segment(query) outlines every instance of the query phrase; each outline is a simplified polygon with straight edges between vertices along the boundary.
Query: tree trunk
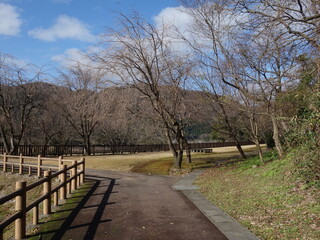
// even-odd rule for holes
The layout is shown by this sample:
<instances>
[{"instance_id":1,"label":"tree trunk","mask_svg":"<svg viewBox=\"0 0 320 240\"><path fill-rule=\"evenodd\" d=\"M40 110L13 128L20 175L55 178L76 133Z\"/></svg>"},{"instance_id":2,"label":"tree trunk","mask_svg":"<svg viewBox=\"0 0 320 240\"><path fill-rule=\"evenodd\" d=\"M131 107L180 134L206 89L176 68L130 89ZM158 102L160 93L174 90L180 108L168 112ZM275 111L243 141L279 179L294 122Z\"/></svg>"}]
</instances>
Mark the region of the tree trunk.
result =
<instances>
[{"instance_id":1,"label":"tree trunk","mask_svg":"<svg viewBox=\"0 0 320 240\"><path fill-rule=\"evenodd\" d=\"M236 141L236 147L240 154L243 159L246 159L247 157L242 148L239 142L238 141L237 139Z\"/></svg>"},{"instance_id":2,"label":"tree trunk","mask_svg":"<svg viewBox=\"0 0 320 240\"><path fill-rule=\"evenodd\" d=\"M262 163L264 162L263 157L263 155L261 147L259 140L259 130L257 122L254 114L251 114L250 121L250 129L251 127L250 133L252 141L254 142L257 148L259 156L259 158Z\"/></svg>"},{"instance_id":3,"label":"tree trunk","mask_svg":"<svg viewBox=\"0 0 320 240\"><path fill-rule=\"evenodd\" d=\"M186 151L187 163L190 164L192 163L191 150L190 145L184 136L183 135L183 140L185 149Z\"/></svg>"},{"instance_id":4,"label":"tree trunk","mask_svg":"<svg viewBox=\"0 0 320 240\"><path fill-rule=\"evenodd\" d=\"M91 145L90 140L90 136L86 135L84 137L84 155L89 155L90 157L91 153L91 147L90 149Z\"/></svg>"},{"instance_id":5,"label":"tree trunk","mask_svg":"<svg viewBox=\"0 0 320 240\"><path fill-rule=\"evenodd\" d=\"M177 154L178 152L177 157L174 162L173 168L177 169L181 169L182 165L183 155L183 150L179 149L178 148Z\"/></svg>"},{"instance_id":6,"label":"tree trunk","mask_svg":"<svg viewBox=\"0 0 320 240\"><path fill-rule=\"evenodd\" d=\"M16 146L15 145L13 136L11 136L10 139L10 148L9 153L11 154L15 154L15 150Z\"/></svg>"},{"instance_id":7,"label":"tree trunk","mask_svg":"<svg viewBox=\"0 0 320 240\"><path fill-rule=\"evenodd\" d=\"M175 131L175 135L177 143L177 153L178 153L176 161L174 165L175 168L181 169L182 165L183 158L183 154L185 141L182 130L182 128L177 124Z\"/></svg>"},{"instance_id":8,"label":"tree trunk","mask_svg":"<svg viewBox=\"0 0 320 240\"><path fill-rule=\"evenodd\" d=\"M284 154L283 148L280 140L278 122L277 124L276 116L273 114L270 115L271 119L273 128L273 139L275 143L276 148L279 156L279 158L283 158Z\"/></svg>"},{"instance_id":9,"label":"tree trunk","mask_svg":"<svg viewBox=\"0 0 320 240\"><path fill-rule=\"evenodd\" d=\"M264 162L262 150L261 146L259 142L259 139L255 138L254 140L253 138L253 141L255 144L257 148L259 156L259 158L262 164Z\"/></svg>"},{"instance_id":10,"label":"tree trunk","mask_svg":"<svg viewBox=\"0 0 320 240\"><path fill-rule=\"evenodd\" d=\"M175 148L171 138L170 133L168 128L166 128L166 132L165 133L167 140L169 148L172 153L174 158L174 161L173 168L181 169L182 157L181 153L180 156Z\"/></svg>"},{"instance_id":11,"label":"tree trunk","mask_svg":"<svg viewBox=\"0 0 320 240\"><path fill-rule=\"evenodd\" d=\"M9 147L7 137L5 133L5 131L2 125L0 125L1 131L1 133L3 140L4 149L5 153L9 153Z\"/></svg>"}]
</instances>

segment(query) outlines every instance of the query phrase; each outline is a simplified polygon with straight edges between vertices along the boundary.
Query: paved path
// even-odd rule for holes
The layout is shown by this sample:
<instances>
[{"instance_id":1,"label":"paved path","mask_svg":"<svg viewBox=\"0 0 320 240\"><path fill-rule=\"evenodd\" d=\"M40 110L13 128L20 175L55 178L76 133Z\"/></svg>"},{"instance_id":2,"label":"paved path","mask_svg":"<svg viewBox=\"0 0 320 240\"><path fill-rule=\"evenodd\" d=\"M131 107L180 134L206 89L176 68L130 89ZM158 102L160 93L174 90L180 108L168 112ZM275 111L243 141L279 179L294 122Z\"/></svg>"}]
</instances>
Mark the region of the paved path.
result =
<instances>
[{"instance_id":1,"label":"paved path","mask_svg":"<svg viewBox=\"0 0 320 240\"><path fill-rule=\"evenodd\" d=\"M87 170L87 181L91 182L93 186L91 190L90 195L85 201L79 204L79 209L73 213L68 222L64 224L60 228L55 234L54 239L98 239L127 240L170 239L179 240L210 239L223 240L227 239L207 217L181 192L170 188L180 178L169 176L152 176L130 173L121 173L99 170Z\"/></svg>"},{"instance_id":2,"label":"paved path","mask_svg":"<svg viewBox=\"0 0 320 240\"><path fill-rule=\"evenodd\" d=\"M193 185L193 183L197 177L201 174L202 170L194 170L193 172L183 177L171 187L177 190L181 190L184 194L187 197L209 218L214 225L218 227L221 232L230 240L259 240L259 238L257 237L247 229L245 228L226 213L216 206L210 202L197 190L198 188L197 186Z\"/></svg>"}]
</instances>

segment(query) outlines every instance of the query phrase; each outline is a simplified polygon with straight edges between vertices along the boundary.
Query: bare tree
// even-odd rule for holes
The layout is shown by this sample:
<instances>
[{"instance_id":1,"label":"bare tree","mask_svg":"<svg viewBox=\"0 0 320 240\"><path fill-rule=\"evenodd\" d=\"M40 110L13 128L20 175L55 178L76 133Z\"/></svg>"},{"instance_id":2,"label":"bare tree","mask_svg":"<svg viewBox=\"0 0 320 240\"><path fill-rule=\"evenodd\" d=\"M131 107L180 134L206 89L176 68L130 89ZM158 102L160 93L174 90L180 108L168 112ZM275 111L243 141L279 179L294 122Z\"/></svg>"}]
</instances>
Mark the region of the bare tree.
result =
<instances>
[{"instance_id":1,"label":"bare tree","mask_svg":"<svg viewBox=\"0 0 320 240\"><path fill-rule=\"evenodd\" d=\"M184 133L184 129L188 121L189 114L185 104L183 89L188 79L191 68L191 64L171 47L171 39L167 38L166 27L158 28L149 23L137 14L130 17L123 16L120 25L121 31L112 31L106 43L112 46L107 49L105 56L96 56L96 58L112 75L112 79L136 88L141 94L147 98L163 128L171 151L174 157L174 168L181 168L184 147L187 143ZM192 160L189 155L189 162Z\"/></svg>"},{"instance_id":2,"label":"bare tree","mask_svg":"<svg viewBox=\"0 0 320 240\"><path fill-rule=\"evenodd\" d=\"M273 128L273 137L279 156L283 158L284 152L280 137L281 137L281 124L285 127L285 123L281 120L282 114L279 108L279 98L281 94L297 84L298 80L294 73L297 67L295 60L297 53L296 49L289 45L287 41L276 34L270 32L265 34L262 38L247 39L246 43L241 42L237 46L237 57L232 58L233 66L230 70L230 78L226 82L233 85L245 96L257 102L264 103L266 107L265 114L269 116L271 120Z\"/></svg>"},{"instance_id":3,"label":"bare tree","mask_svg":"<svg viewBox=\"0 0 320 240\"><path fill-rule=\"evenodd\" d=\"M85 149L85 154L91 155L90 145L91 147L91 137L99 122L101 114L101 100L99 97L98 90L99 82L103 76L96 71L82 66L80 64L68 67L66 71L61 74L64 84L70 88L63 93L56 96L57 97L56 102L60 107L62 114L64 117L76 131L81 138L82 138Z\"/></svg>"},{"instance_id":4,"label":"bare tree","mask_svg":"<svg viewBox=\"0 0 320 240\"><path fill-rule=\"evenodd\" d=\"M65 91L65 88L59 86L53 85L46 83L40 83L36 84L41 88L41 94L44 100L41 107L37 108L34 113L24 138L24 143L35 144L39 144L43 145L54 144L62 145L69 144L76 139L76 134L74 130L66 120L61 113L61 111L55 102L55 98L61 93L62 95Z\"/></svg>"},{"instance_id":5,"label":"bare tree","mask_svg":"<svg viewBox=\"0 0 320 240\"><path fill-rule=\"evenodd\" d=\"M239 1L235 1L235 6L243 12L249 14L249 20L251 27L258 28L262 31L275 27L284 29L283 33L285 32L287 38L291 39L293 41L306 42L314 47L319 53L320 49L320 34L319 30L320 26L320 3L316 0L293 0L289 1L285 0L271 0L249 1Z\"/></svg>"},{"instance_id":6,"label":"bare tree","mask_svg":"<svg viewBox=\"0 0 320 240\"><path fill-rule=\"evenodd\" d=\"M217 131L228 136L234 141L241 156L247 158L240 144L238 132L240 131L237 124L232 122L236 119L232 117L232 112L227 112L231 109L228 106L228 97L222 96L233 92L232 87L225 83L225 65L224 63L227 58L228 53L228 49L236 35L234 24L231 20L233 18L232 13L227 7L227 1L192 0L190 1L183 1L186 13L192 18L192 23L187 34L180 34L180 36L194 52L194 60L198 65L192 77L196 80L196 85L201 88L204 92L207 99L207 104L211 105L211 111L213 111L216 119L221 123L217 125L210 125Z\"/></svg>"},{"instance_id":7,"label":"bare tree","mask_svg":"<svg viewBox=\"0 0 320 240\"><path fill-rule=\"evenodd\" d=\"M29 65L24 67L20 67L16 64L14 58L6 55L1 54L0 57L0 135L6 152L11 153L16 153L17 147L20 143L22 139L34 110L40 105L41 101L39 92L36 81L39 81L41 74L40 70L33 66Z\"/></svg>"},{"instance_id":8,"label":"bare tree","mask_svg":"<svg viewBox=\"0 0 320 240\"><path fill-rule=\"evenodd\" d=\"M230 90L233 90L223 87L219 81L219 77L214 77L216 76L210 74L212 71L198 71L197 73L201 72L200 76L193 76L197 84L203 91L199 93L203 99L204 103L203 104L207 105L211 114L206 113L206 115L202 110L202 116L215 132L223 136L227 136L231 140L235 142L237 150L238 150L242 158L246 158L246 155L242 148L240 143L241 141L239 133L240 133L242 127L239 123L238 110L238 103L235 107L235 102L231 93Z\"/></svg>"},{"instance_id":9,"label":"bare tree","mask_svg":"<svg viewBox=\"0 0 320 240\"><path fill-rule=\"evenodd\" d=\"M239 28L239 24L245 26L248 18L248 13L241 13L235 9L232 1L190 0L192 1L184 1L187 7L187 11L193 18L195 26L194 31L199 36L199 40L185 38L186 42L193 48L200 57L200 63L204 69L208 68L215 73L215 79L217 79L222 83L236 90L246 97L257 102L264 103L267 110L265 113L270 117L273 127L273 136L279 156L282 157L284 152L280 137L281 131L279 119L281 116L277 106L277 101L280 94L291 86L296 82L294 77L295 67L295 57L297 53L297 48L291 44L293 42L287 39L282 29L273 24L273 26L260 31L248 31L244 28Z\"/></svg>"},{"instance_id":10,"label":"bare tree","mask_svg":"<svg viewBox=\"0 0 320 240\"><path fill-rule=\"evenodd\" d=\"M237 104L234 104L237 106L238 110L238 114L241 118L242 120L242 124L244 128L249 135L251 140L256 146L258 151L259 157L261 162L264 162L262 150L260 142L262 139L262 132L263 123L263 119L265 115L265 110L263 107L263 103L261 106L261 103L253 100L240 93L241 94L237 94Z\"/></svg>"}]
</instances>

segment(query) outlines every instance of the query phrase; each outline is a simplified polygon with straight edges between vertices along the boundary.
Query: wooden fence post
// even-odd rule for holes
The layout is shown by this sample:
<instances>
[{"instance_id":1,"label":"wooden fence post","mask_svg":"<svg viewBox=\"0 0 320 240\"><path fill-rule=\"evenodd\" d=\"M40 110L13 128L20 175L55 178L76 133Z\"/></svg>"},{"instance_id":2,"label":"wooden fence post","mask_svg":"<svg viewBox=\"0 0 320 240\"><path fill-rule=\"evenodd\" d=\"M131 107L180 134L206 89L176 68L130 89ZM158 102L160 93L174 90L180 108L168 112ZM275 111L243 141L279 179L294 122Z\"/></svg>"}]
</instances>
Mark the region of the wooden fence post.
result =
<instances>
[{"instance_id":1,"label":"wooden fence post","mask_svg":"<svg viewBox=\"0 0 320 240\"><path fill-rule=\"evenodd\" d=\"M15 200L16 201L15 210L21 212L21 217L15 220L15 239L19 240L25 238L26 232L26 181L22 181L20 182L16 182L16 190L22 190L22 191L21 195L17 196Z\"/></svg>"},{"instance_id":2,"label":"wooden fence post","mask_svg":"<svg viewBox=\"0 0 320 240\"><path fill-rule=\"evenodd\" d=\"M22 156L22 154L20 154L19 161L20 159L19 170L19 174L22 175L23 173L23 166L24 160Z\"/></svg>"},{"instance_id":3,"label":"wooden fence post","mask_svg":"<svg viewBox=\"0 0 320 240\"><path fill-rule=\"evenodd\" d=\"M43 194L46 195L46 194L48 195L44 201L43 202L43 214L46 215L50 214L51 212L51 171L44 171L44 176L46 179L46 181L44 183L44 189Z\"/></svg>"},{"instance_id":4,"label":"wooden fence post","mask_svg":"<svg viewBox=\"0 0 320 240\"><path fill-rule=\"evenodd\" d=\"M71 194L71 182L70 180L67 184L67 193L70 194Z\"/></svg>"},{"instance_id":5,"label":"wooden fence post","mask_svg":"<svg viewBox=\"0 0 320 240\"><path fill-rule=\"evenodd\" d=\"M63 185L60 189L60 198L61 200L65 200L66 199L67 189L66 183L67 175L67 165L63 164L65 165L62 165L63 174L62 172L61 177L61 181L63 184Z\"/></svg>"},{"instance_id":6,"label":"wooden fence post","mask_svg":"<svg viewBox=\"0 0 320 240\"><path fill-rule=\"evenodd\" d=\"M82 164L80 166L80 170L82 173L80 177L80 184L83 184L85 181L85 158L81 158Z\"/></svg>"},{"instance_id":7,"label":"wooden fence post","mask_svg":"<svg viewBox=\"0 0 320 240\"><path fill-rule=\"evenodd\" d=\"M41 170L42 162L41 155L38 155L38 159L37 174L38 178L42 177L41 176Z\"/></svg>"},{"instance_id":8,"label":"wooden fence post","mask_svg":"<svg viewBox=\"0 0 320 240\"><path fill-rule=\"evenodd\" d=\"M58 161L58 171L62 170L62 164L63 164L62 160L62 156L59 156ZM62 182L61 175L59 175L58 178L60 182Z\"/></svg>"},{"instance_id":9,"label":"wooden fence post","mask_svg":"<svg viewBox=\"0 0 320 240\"><path fill-rule=\"evenodd\" d=\"M33 225L37 225L39 221L39 205L36 205L33 209Z\"/></svg>"},{"instance_id":10,"label":"wooden fence post","mask_svg":"<svg viewBox=\"0 0 320 240\"><path fill-rule=\"evenodd\" d=\"M71 191L73 191L77 189L77 168L76 164L77 166L77 161L72 161L72 164L75 165L72 169L71 172L72 172L71 176L74 177L72 181L71 182Z\"/></svg>"},{"instance_id":11,"label":"wooden fence post","mask_svg":"<svg viewBox=\"0 0 320 240\"><path fill-rule=\"evenodd\" d=\"M55 207L58 206L58 191L54 192L54 205Z\"/></svg>"},{"instance_id":12,"label":"wooden fence post","mask_svg":"<svg viewBox=\"0 0 320 240\"><path fill-rule=\"evenodd\" d=\"M3 172L6 172L7 170L7 156L5 152L3 155Z\"/></svg>"},{"instance_id":13,"label":"wooden fence post","mask_svg":"<svg viewBox=\"0 0 320 240\"><path fill-rule=\"evenodd\" d=\"M59 156L58 163L58 169L61 170L61 167L63 163L62 162L62 156Z\"/></svg>"}]
</instances>

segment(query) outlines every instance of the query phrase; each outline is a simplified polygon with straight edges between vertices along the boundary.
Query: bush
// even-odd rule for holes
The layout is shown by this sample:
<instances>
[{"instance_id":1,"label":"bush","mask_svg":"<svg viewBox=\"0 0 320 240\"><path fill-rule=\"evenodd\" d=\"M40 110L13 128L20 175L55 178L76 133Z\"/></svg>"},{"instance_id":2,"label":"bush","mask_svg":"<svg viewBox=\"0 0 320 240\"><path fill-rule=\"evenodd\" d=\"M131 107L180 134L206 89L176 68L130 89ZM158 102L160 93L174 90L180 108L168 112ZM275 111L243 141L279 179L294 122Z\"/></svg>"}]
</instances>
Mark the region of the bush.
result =
<instances>
[{"instance_id":1,"label":"bush","mask_svg":"<svg viewBox=\"0 0 320 240\"><path fill-rule=\"evenodd\" d=\"M288 134L287 139L290 143L292 145L293 161L296 166L296 171L307 183L320 186L320 93L319 84L314 86L313 90L309 89L311 90L304 92L304 97L305 105L299 109L297 116L291 120L291 132Z\"/></svg>"}]
</instances>

